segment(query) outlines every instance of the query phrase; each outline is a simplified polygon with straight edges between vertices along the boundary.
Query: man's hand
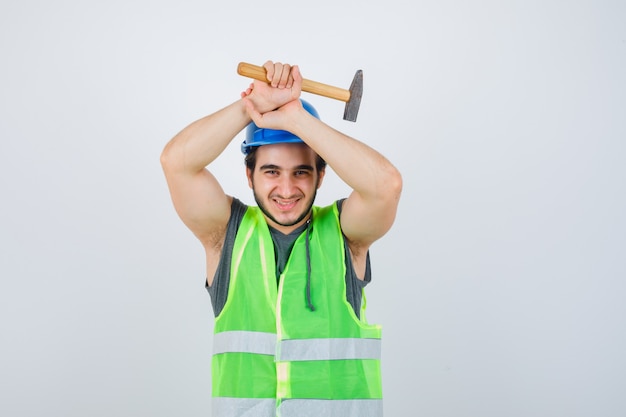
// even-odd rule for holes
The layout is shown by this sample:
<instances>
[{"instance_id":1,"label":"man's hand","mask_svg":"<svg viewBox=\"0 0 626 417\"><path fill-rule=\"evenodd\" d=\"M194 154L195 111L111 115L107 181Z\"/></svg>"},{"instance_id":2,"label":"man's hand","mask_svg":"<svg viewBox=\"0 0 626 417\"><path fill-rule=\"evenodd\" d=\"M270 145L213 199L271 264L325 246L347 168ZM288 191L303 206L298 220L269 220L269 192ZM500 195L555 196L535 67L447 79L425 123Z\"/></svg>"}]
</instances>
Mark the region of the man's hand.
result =
<instances>
[{"instance_id":1,"label":"man's hand","mask_svg":"<svg viewBox=\"0 0 626 417\"><path fill-rule=\"evenodd\" d=\"M267 61L263 66L267 72L267 79L271 86L277 88L282 89L284 88L291 89L294 83L294 77L292 73L292 68L289 64L274 63L271 61ZM295 69L298 66L294 66Z\"/></svg>"},{"instance_id":2,"label":"man's hand","mask_svg":"<svg viewBox=\"0 0 626 417\"><path fill-rule=\"evenodd\" d=\"M301 92L302 78L298 66L296 66L268 61L263 65L267 72L268 82L254 81L247 90L241 94L245 104L248 114L255 122L259 127L279 128L284 122L284 114L276 114L292 107L301 106L299 100Z\"/></svg>"}]
</instances>

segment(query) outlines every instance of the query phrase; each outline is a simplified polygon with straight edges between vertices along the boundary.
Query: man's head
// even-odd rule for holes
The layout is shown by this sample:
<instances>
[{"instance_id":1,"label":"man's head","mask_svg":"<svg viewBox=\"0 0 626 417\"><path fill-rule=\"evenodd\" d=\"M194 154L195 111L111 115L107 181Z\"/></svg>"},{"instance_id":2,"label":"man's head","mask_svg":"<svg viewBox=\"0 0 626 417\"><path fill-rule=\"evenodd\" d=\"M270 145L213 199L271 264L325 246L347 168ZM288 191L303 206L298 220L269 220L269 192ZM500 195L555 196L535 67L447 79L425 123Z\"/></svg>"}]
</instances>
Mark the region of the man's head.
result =
<instances>
[{"instance_id":1,"label":"man's head","mask_svg":"<svg viewBox=\"0 0 626 417\"><path fill-rule=\"evenodd\" d=\"M280 144L265 145L257 148L253 153L254 162L247 166L246 171L249 185L253 192L256 203L264 214L270 225L284 233L288 233L304 223L308 219L318 190L322 183L325 173L325 162L320 170L319 160L323 161L310 147L303 143L284 143Z\"/></svg>"},{"instance_id":2,"label":"man's head","mask_svg":"<svg viewBox=\"0 0 626 417\"><path fill-rule=\"evenodd\" d=\"M245 161L248 180L256 201L269 223L274 227L286 233L296 228L305 222L309 216L317 191L322 182L325 172L326 162L298 137L287 131L260 128L251 122L246 131L246 138L242 145L242 152L246 155ZM317 112L307 101L301 100L304 108L315 117L320 118Z\"/></svg>"}]
</instances>

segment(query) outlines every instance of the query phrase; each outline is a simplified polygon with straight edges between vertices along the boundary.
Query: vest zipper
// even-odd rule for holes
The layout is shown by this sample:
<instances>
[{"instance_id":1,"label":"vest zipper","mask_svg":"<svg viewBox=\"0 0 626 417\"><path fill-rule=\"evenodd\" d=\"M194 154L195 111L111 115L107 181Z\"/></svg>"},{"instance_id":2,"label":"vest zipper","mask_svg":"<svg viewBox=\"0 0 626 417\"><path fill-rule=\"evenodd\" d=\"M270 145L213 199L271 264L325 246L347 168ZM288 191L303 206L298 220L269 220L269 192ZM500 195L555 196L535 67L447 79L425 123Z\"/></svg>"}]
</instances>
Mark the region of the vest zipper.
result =
<instances>
[{"instance_id":1,"label":"vest zipper","mask_svg":"<svg viewBox=\"0 0 626 417\"><path fill-rule=\"evenodd\" d=\"M311 218L312 216L311 212L311 217L307 220L307 224L305 240L306 255L307 267L306 294L306 298L309 310L311 311L315 311L315 307L312 303L311 296L311 266L310 245L309 241L310 237L310 230L312 226Z\"/></svg>"}]
</instances>

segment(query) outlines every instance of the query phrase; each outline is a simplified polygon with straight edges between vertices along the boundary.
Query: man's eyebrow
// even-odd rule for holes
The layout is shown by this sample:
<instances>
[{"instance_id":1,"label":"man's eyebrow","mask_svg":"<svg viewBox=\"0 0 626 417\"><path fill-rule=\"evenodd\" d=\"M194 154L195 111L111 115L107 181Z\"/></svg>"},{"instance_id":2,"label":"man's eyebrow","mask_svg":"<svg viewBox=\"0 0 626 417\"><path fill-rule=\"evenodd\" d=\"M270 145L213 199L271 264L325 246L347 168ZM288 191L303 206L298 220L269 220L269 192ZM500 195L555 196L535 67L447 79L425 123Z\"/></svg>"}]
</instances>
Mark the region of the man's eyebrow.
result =
<instances>
[{"instance_id":1,"label":"man's eyebrow","mask_svg":"<svg viewBox=\"0 0 626 417\"><path fill-rule=\"evenodd\" d=\"M299 165L293 169L296 170L306 170L313 171L314 169L314 167L310 165L306 164L301 164L303 165Z\"/></svg>"},{"instance_id":2,"label":"man's eyebrow","mask_svg":"<svg viewBox=\"0 0 626 417\"><path fill-rule=\"evenodd\" d=\"M259 167L260 170L279 170L283 169L279 166L274 164L265 164ZM293 168L293 170L304 170L313 171L314 169L315 168L311 165L306 164L302 164Z\"/></svg>"},{"instance_id":3,"label":"man's eyebrow","mask_svg":"<svg viewBox=\"0 0 626 417\"><path fill-rule=\"evenodd\" d=\"M263 170L279 170L280 168L279 166L272 164L264 164L258 169Z\"/></svg>"}]
</instances>

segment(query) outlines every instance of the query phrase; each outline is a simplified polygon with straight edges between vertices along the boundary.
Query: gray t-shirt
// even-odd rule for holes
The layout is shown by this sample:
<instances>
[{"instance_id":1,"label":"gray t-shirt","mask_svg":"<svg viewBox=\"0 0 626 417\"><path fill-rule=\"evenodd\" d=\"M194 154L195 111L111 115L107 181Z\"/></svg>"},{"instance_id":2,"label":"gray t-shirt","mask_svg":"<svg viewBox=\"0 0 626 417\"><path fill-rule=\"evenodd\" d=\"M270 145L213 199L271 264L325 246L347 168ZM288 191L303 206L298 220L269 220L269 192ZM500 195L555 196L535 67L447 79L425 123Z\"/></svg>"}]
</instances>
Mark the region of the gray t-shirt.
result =
<instances>
[{"instance_id":1,"label":"gray t-shirt","mask_svg":"<svg viewBox=\"0 0 626 417\"><path fill-rule=\"evenodd\" d=\"M231 214L228 224L221 256L212 285L204 284L210 296L215 317L220 314L226 302L230 280L230 269L234 242L237 232L247 208L240 200L233 198L231 209ZM360 314L363 288L371 281L371 275L369 253L367 255L365 277L361 281L357 276L353 266L347 243L344 236L346 271L346 298L359 318ZM274 244L276 259L277 280L285 266L294 243L297 238L306 228L306 224L286 235L271 227L270 231ZM340 213L343 200L338 200L338 207Z\"/></svg>"}]
</instances>

